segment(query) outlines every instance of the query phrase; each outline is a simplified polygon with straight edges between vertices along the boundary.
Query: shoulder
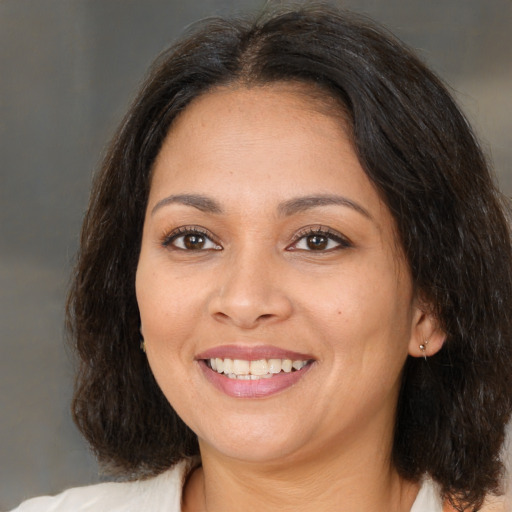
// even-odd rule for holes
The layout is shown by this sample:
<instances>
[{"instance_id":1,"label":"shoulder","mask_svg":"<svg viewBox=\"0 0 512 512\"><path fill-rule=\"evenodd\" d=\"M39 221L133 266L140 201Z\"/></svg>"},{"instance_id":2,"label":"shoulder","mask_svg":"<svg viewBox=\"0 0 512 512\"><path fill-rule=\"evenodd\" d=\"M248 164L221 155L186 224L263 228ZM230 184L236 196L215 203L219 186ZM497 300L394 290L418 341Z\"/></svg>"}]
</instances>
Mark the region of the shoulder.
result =
<instances>
[{"instance_id":1,"label":"shoulder","mask_svg":"<svg viewBox=\"0 0 512 512\"><path fill-rule=\"evenodd\" d=\"M443 512L443 506L438 485L432 480L426 477L422 481L420 489L410 512Z\"/></svg>"},{"instance_id":2,"label":"shoulder","mask_svg":"<svg viewBox=\"0 0 512 512\"><path fill-rule=\"evenodd\" d=\"M510 512L512 509L512 503L508 502L504 496L494 497L496 496L489 496L484 502L481 509L480 508L481 512Z\"/></svg>"},{"instance_id":3,"label":"shoulder","mask_svg":"<svg viewBox=\"0 0 512 512\"><path fill-rule=\"evenodd\" d=\"M447 501L443 503L441 497L439 485L429 478L425 478L423 481L416 499L410 512L458 512ZM512 512L512 503L507 502L506 496L488 496L479 510L481 512Z\"/></svg>"},{"instance_id":4,"label":"shoulder","mask_svg":"<svg viewBox=\"0 0 512 512\"><path fill-rule=\"evenodd\" d=\"M493 496L486 498L482 506L478 510L481 512L511 512L512 509L509 508L504 497L496 497ZM443 512L457 512L457 510L447 503L443 508Z\"/></svg>"},{"instance_id":5,"label":"shoulder","mask_svg":"<svg viewBox=\"0 0 512 512\"><path fill-rule=\"evenodd\" d=\"M179 512L183 483L190 466L190 461L182 461L171 469L153 478L129 482L106 483L69 489L55 496L45 496L34 498L24 502L11 512L105 512L139 512L143 510L174 512Z\"/></svg>"}]
</instances>

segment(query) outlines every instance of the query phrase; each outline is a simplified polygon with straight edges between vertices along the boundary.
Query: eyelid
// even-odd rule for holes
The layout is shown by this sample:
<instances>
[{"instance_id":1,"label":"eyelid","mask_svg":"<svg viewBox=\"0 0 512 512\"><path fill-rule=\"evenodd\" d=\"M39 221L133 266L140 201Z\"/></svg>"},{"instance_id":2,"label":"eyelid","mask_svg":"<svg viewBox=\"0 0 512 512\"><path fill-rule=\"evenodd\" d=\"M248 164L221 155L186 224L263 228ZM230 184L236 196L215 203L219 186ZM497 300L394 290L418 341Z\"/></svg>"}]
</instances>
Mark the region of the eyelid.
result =
<instances>
[{"instance_id":1,"label":"eyelid","mask_svg":"<svg viewBox=\"0 0 512 512\"><path fill-rule=\"evenodd\" d=\"M292 243L285 248L289 251L300 250L295 247L303 238L313 235L318 235L325 236L339 244L337 247L317 252L322 253L329 252L338 249L344 249L353 247L353 243L345 236L329 227L321 225L315 225L313 226L309 226L302 228L294 235ZM315 252L311 250L310 252Z\"/></svg>"},{"instance_id":2,"label":"eyelid","mask_svg":"<svg viewBox=\"0 0 512 512\"><path fill-rule=\"evenodd\" d=\"M165 232L162 238L161 245L165 248L173 248L177 250L184 250L177 247L173 246L173 242L180 237L191 234L201 235L208 239L215 244L219 248L211 249L203 249L203 251L212 250L221 250L222 247L217 238L212 232L205 228L200 226L194 225L185 225L174 229L169 232Z\"/></svg>"}]
</instances>

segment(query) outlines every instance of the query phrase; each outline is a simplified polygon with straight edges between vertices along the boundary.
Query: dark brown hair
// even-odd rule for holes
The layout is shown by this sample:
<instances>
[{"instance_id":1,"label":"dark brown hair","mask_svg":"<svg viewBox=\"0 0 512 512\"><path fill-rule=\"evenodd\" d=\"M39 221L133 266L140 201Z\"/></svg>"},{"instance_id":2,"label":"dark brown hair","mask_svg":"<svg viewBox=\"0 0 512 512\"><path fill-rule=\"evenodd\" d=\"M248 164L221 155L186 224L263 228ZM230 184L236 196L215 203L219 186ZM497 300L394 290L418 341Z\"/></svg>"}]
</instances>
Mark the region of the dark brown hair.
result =
<instances>
[{"instance_id":1,"label":"dark brown hair","mask_svg":"<svg viewBox=\"0 0 512 512\"><path fill-rule=\"evenodd\" d=\"M445 346L429 359L409 358L405 365L396 421L393 461L401 475L415 481L426 472L441 484L443 494L461 509L466 506L477 509L485 493L497 490L502 467L498 456L512 407L512 314L512 254L505 209L471 129L441 82L401 43L368 20L325 6L308 6L267 13L255 19L211 19L196 26L194 30L158 58L113 141L93 187L90 205L84 222L78 259L68 305L68 324L80 361L73 407L75 421L103 463L131 477L159 473L182 458L199 453L196 437L174 412L157 385L139 345L139 317L134 285L152 165L173 120L193 99L217 86L244 83L256 85L287 81L315 84L343 105L360 163L393 214L418 295L431 306L447 336Z\"/></svg>"}]
</instances>

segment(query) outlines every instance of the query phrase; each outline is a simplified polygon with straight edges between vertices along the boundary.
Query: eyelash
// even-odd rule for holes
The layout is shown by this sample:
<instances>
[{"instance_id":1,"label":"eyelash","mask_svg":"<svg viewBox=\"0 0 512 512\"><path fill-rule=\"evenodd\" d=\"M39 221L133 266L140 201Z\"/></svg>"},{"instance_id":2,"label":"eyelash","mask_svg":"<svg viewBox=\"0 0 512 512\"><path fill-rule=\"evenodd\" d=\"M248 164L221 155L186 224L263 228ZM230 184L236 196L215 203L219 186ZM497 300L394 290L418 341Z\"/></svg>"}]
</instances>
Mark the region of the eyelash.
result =
<instances>
[{"instance_id":1,"label":"eyelash","mask_svg":"<svg viewBox=\"0 0 512 512\"><path fill-rule=\"evenodd\" d=\"M189 235L193 235L202 237L216 246L205 249L201 248L196 251L213 250L221 250L222 248L213 235L206 229L195 226L182 226L172 231L171 233L167 234L163 237L162 246L166 248L170 248L174 250L188 251L192 251L194 250L176 246L176 241Z\"/></svg>"},{"instance_id":2,"label":"eyelash","mask_svg":"<svg viewBox=\"0 0 512 512\"><path fill-rule=\"evenodd\" d=\"M294 238L293 243L286 247L286 250L291 251L302 250L308 252L318 252L323 253L352 247L352 243L348 239L326 227L320 226L310 226L299 231ZM216 240L212 233L205 229L195 226L182 226L165 235L162 242L163 247L184 251L194 251L194 249L177 246L176 241L189 235L193 235L202 237L206 240L205 244L211 243L215 246L205 248L201 247L195 250L199 251L212 250L222 250L221 246ZM325 237L327 246L314 249L301 248L297 247L301 241L306 240L307 244L307 238L312 236ZM330 242L334 242L338 245L334 247L328 247Z\"/></svg>"},{"instance_id":3,"label":"eyelash","mask_svg":"<svg viewBox=\"0 0 512 512\"><path fill-rule=\"evenodd\" d=\"M290 251L303 250L310 252L321 252L323 253L343 249L351 248L353 245L347 238L329 228L322 226L306 227L298 232L294 240L291 245L286 248ZM314 236L325 237L327 240L327 244L332 241L338 244L334 247L323 249L301 249L296 247L302 240L306 240L309 236Z\"/></svg>"}]
</instances>

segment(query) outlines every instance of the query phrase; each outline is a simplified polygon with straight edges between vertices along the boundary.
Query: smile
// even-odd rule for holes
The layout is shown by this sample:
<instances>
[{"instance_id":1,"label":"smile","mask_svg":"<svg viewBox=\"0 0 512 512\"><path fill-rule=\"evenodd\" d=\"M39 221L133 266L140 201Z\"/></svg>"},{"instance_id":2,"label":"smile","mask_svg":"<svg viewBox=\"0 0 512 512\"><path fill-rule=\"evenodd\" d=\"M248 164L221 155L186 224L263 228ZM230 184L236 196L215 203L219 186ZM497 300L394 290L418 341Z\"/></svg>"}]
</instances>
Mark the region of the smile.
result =
<instances>
[{"instance_id":1,"label":"smile","mask_svg":"<svg viewBox=\"0 0 512 512\"><path fill-rule=\"evenodd\" d=\"M205 361L206 365L212 370L219 374L223 374L230 379L247 380L269 379L279 374L285 373L285 374L300 370L307 365L310 361L306 360L278 359L278 358L251 360L223 358L210 358Z\"/></svg>"},{"instance_id":2,"label":"smile","mask_svg":"<svg viewBox=\"0 0 512 512\"><path fill-rule=\"evenodd\" d=\"M210 357L197 360L200 368L207 381L223 394L235 398L257 399L267 398L284 391L301 381L314 365L315 359L276 358L262 359L242 359L222 357Z\"/></svg>"}]
</instances>

